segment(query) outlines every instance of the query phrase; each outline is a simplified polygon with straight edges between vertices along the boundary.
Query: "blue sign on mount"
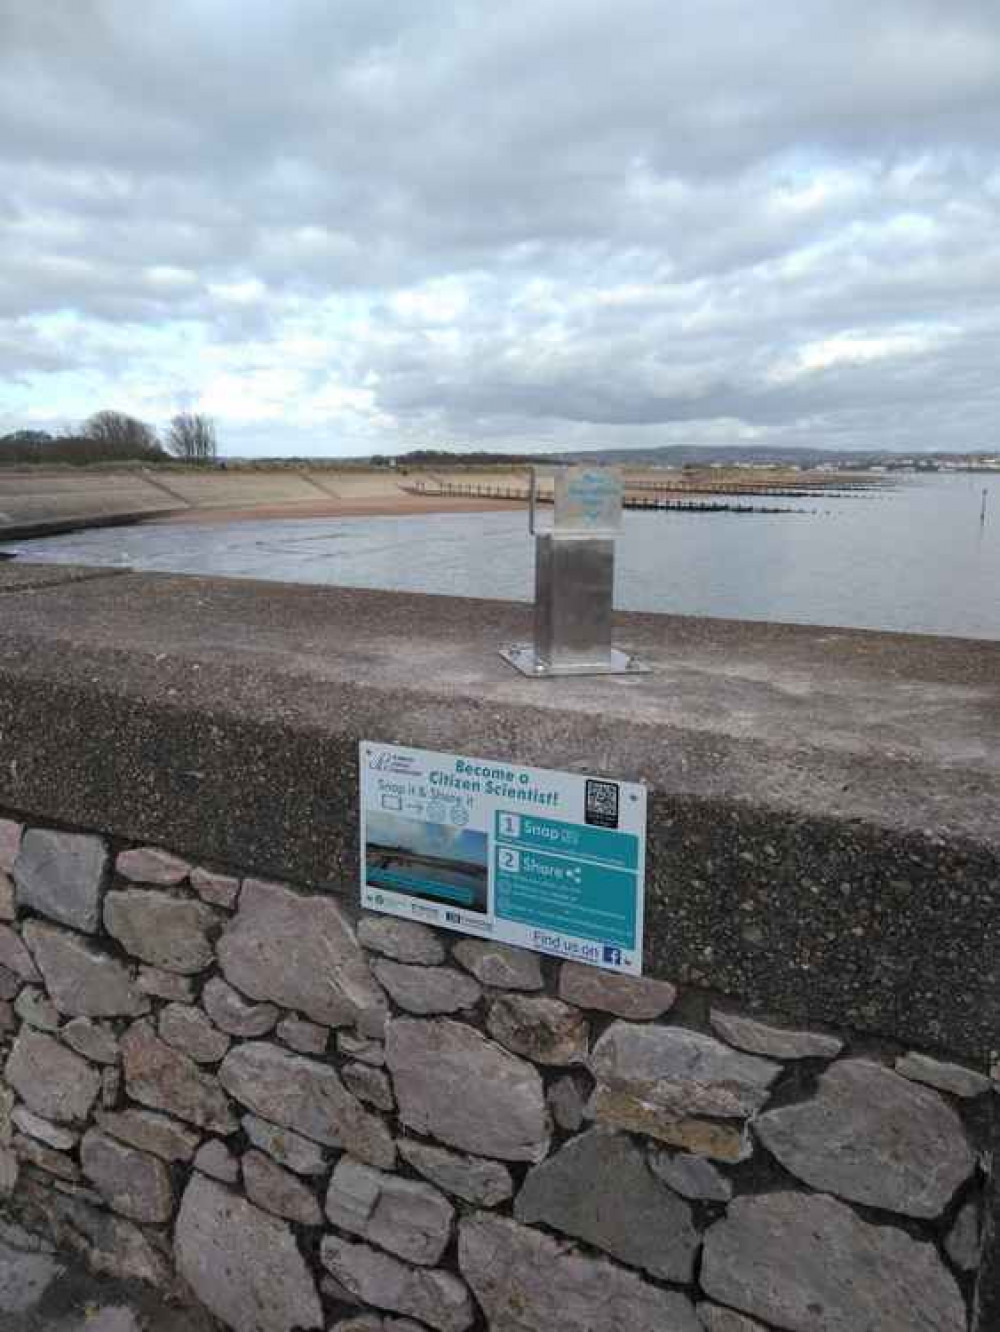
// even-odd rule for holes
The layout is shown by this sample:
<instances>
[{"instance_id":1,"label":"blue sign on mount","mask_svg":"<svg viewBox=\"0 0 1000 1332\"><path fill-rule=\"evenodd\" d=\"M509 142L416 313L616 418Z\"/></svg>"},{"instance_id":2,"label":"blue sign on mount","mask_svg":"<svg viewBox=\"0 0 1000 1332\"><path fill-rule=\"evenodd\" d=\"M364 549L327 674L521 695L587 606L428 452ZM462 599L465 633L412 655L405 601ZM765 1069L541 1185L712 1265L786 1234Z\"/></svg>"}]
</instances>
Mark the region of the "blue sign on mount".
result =
<instances>
[{"instance_id":1,"label":"blue sign on mount","mask_svg":"<svg viewBox=\"0 0 1000 1332\"><path fill-rule=\"evenodd\" d=\"M641 974L642 957L646 815L646 787L636 783L521 766L502 761L364 742L360 743L361 899L365 908L424 921L462 933L481 936L624 973Z\"/></svg>"}]
</instances>

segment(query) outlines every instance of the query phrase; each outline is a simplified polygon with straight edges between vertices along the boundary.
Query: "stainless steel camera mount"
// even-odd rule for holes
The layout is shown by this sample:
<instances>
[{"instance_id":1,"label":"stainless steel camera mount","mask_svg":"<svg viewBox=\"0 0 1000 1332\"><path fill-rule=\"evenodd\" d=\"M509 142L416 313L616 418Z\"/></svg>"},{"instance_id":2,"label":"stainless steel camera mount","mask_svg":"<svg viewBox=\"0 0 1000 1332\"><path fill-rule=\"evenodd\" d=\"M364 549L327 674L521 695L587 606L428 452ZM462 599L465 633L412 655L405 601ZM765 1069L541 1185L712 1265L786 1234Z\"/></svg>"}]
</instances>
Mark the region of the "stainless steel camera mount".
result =
<instances>
[{"instance_id":1,"label":"stainless steel camera mount","mask_svg":"<svg viewBox=\"0 0 1000 1332\"><path fill-rule=\"evenodd\" d=\"M537 475L532 468L529 501L529 532L536 540L536 581L534 643L502 647L500 655L524 675L538 677L577 675L642 673L649 669L612 644L615 538L621 527L623 487L620 469L576 465L558 470L555 480L552 530L540 531L537 524Z\"/></svg>"}]
</instances>

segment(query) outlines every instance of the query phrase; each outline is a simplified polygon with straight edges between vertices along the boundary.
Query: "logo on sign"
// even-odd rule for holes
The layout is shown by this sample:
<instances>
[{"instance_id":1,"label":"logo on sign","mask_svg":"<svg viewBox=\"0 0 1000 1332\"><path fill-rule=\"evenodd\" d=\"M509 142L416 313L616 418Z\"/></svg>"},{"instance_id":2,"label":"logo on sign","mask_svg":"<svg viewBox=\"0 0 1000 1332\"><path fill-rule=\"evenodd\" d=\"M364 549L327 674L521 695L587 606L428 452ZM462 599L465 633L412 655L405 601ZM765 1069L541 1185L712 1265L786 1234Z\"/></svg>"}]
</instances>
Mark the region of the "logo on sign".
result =
<instances>
[{"instance_id":1,"label":"logo on sign","mask_svg":"<svg viewBox=\"0 0 1000 1332\"><path fill-rule=\"evenodd\" d=\"M594 525L601 517L609 497L615 493L616 485L612 478L600 472L592 471L584 473L572 481L569 488L570 498L580 505L588 522Z\"/></svg>"},{"instance_id":2,"label":"logo on sign","mask_svg":"<svg viewBox=\"0 0 1000 1332\"><path fill-rule=\"evenodd\" d=\"M377 771L383 771L413 775L418 775L423 771L416 760L408 756L400 755L388 752L369 754L367 762L370 770Z\"/></svg>"}]
</instances>

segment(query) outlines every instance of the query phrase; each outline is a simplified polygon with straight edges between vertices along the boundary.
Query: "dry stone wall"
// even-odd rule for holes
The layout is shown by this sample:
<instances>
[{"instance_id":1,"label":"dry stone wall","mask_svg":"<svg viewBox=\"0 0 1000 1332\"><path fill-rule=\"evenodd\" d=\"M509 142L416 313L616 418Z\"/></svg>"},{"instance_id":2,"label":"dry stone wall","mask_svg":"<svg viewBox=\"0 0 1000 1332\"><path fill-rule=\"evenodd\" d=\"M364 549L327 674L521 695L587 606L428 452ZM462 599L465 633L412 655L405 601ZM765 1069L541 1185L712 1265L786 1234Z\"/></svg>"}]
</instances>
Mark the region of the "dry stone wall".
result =
<instances>
[{"instance_id":1,"label":"dry stone wall","mask_svg":"<svg viewBox=\"0 0 1000 1332\"><path fill-rule=\"evenodd\" d=\"M112 845L105 837L0 821L0 1210L82 1251L97 1270L151 1282L180 1299L195 1299L234 1332L335 1328L345 1332L761 1332L965 1332L973 1315L995 1089L984 1071L848 1032L816 1031L734 1007L662 979L631 980L388 917L362 917L334 898L189 863L163 849Z\"/></svg>"}]
</instances>

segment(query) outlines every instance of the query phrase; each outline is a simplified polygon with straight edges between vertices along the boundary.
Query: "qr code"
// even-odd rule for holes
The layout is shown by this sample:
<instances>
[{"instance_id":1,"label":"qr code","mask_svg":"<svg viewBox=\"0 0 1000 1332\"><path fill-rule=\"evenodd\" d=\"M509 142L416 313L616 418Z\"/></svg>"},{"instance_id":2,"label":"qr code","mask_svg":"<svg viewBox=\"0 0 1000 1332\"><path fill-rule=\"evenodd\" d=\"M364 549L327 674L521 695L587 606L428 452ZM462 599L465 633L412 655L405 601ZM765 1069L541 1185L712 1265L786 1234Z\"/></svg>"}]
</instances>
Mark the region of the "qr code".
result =
<instances>
[{"instance_id":1,"label":"qr code","mask_svg":"<svg viewBox=\"0 0 1000 1332\"><path fill-rule=\"evenodd\" d=\"M616 783L587 778L585 797L585 820L587 824L617 829L619 820L619 787Z\"/></svg>"}]
</instances>

